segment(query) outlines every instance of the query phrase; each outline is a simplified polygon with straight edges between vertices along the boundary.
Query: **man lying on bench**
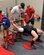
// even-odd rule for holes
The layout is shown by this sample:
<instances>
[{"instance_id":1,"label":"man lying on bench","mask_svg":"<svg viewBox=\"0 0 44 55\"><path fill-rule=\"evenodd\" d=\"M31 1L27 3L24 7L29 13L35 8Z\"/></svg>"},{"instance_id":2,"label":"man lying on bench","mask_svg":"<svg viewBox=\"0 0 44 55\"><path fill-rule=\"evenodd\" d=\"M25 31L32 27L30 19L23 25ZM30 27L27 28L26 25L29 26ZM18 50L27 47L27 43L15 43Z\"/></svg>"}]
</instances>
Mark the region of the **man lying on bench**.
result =
<instances>
[{"instance_id":1,"label":"man lying on bench","mask_svg":"<svg viewBox=\"0 0 44 55\"><path fill-rule=\"evenodd\" d=\"M41 41L40 38L43 32L42 30L34 28L34 27L27 25L23 18L22 17L22 21L24 25L21 27L22 26L17 26L12 20L11 23L18 31L19 32L27 33L32 35L33 38L29 45L31 50L33 45L34 45L35 41L39 41L40 42Z\"/></svg>"}]
</instances>

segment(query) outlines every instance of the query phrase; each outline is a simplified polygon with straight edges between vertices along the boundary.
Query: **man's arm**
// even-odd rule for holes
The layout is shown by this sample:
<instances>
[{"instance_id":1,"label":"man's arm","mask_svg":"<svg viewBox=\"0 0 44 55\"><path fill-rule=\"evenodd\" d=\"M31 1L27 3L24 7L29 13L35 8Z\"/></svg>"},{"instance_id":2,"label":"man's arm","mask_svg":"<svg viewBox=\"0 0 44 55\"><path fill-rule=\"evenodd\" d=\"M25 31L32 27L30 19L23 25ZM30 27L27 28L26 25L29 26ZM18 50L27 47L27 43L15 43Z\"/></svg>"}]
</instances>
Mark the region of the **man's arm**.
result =
<instances>
[{"instance_id":1,"label":"man's arm","mask_svg":"<svg viewBox=\"0 0 44 55\"><path fill-rule=\"evenodd\" d=\"M31 20L33 18L34 14L35 13L33 13L30 19Z\"/></svg>"},{"instance_id":2,"label":"man's arm","mask_svg":"<svg viewBox=\"0 0 44 55\"><path fill-rule=\"evenodd\" d=\"M18 29L18 26L15 24L14 23L12 20L11 23L14 27Z\"/></svg>"},{"instance_id":3,"label":"man's arm","mask_svg":"<svg viewBox=\"0 0 44 55\"><path fill-rule=\"evenodd\" d=\"M17 26L16 23L15 25L13 21L11 22L14 27L20 32L23 32L24 30L21 26Z\"/></svg>"},{"instance_id":4,"label":"man's arm","mask_svg":"<svg viewBox=\"0 0 44 55\"><path fill-rule=\"evenodd\" d=\"M15 17L15 13L16 9L14 6L10 13L10 18L11 16L14 20Z\"/></svg>"},{"instance_id":5,"label":"man's arm","mask_svg":"<svg viewBox=\"0 0 44 55\"><path fill-rule=\"evenodd\" d=\"M32 19L34 17L35 13L35 11L33 7L31 9L32 14L30 19Z\"/></svg>"}]
</instances>

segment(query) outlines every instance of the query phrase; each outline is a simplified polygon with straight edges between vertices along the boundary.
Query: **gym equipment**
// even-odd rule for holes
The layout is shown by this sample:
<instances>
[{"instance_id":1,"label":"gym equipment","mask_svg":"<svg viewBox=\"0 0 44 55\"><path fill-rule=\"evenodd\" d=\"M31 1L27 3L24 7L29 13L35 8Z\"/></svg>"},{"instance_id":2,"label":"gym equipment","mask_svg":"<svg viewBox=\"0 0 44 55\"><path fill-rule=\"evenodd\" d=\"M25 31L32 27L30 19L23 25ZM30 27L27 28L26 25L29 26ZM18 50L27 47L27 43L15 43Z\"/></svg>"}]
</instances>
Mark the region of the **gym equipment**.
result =
<instances>
[{"instance_id":1,"label":"gym equipment","mask_svg":"<svg viewBox=\"0 0 44 55\"><path fill-rule=\"evenodd\" d=\"M13 33L14 39L14 40L20 37L21 36L21 32L20 34L17 30L12 29L14 30L10 30L10 28L8 31Z\"/></svg>"},{"instance_id":2,"label":"gym equipment","mask_svg":"<svg viewBox=\"0 0 44 55\"><path fill-rule=\"evenodd\" d=\"M6 17L5 16L2 20L2 23L1 23L3 26L5 30L6 28L6 36L4 40L5 40L5 48L7 48L9 44L13 45L14 43L14 38L15 38L13 34L9 34L9 29L8 29L10 26L10 22L8 18ZM18 22L22 20L17 20L13 22ZM14 31L14 33L15 33L15 32Z\"/></svg>"},{"instance_id":3,"label":"gym equipment","mask_svg":"<svg viewBox=\"0 0 44 55\"><path fill-rule=\"evenodd\" d=\"M9 18L5 17L3 17L2 20L2 24L4 28L4 29L8 29L10 26L10 22Z\"/></svg>"},{"instance_id":4,"label":"gym equipment","mask_svg":"<svg viewBox=\"0 0 44 55\"><path fill-rule=\"evenodd\" d=\"M6 36L4 40L5 40L5 48L9 48L8 47L9 44L13 45L14 43L14 37L11 33L10 35L7 28L6 32Z\"/></svg>"},{"instance_id":5,"label":"gym equipment","mask_svg":"<svg viewBox=\"0 0 44 55\"><path fill-rule=\"evenodd\" d=\"M16 55L16 54L7 50L0 46L0 55Z\"/></svg>"}]
</instances>

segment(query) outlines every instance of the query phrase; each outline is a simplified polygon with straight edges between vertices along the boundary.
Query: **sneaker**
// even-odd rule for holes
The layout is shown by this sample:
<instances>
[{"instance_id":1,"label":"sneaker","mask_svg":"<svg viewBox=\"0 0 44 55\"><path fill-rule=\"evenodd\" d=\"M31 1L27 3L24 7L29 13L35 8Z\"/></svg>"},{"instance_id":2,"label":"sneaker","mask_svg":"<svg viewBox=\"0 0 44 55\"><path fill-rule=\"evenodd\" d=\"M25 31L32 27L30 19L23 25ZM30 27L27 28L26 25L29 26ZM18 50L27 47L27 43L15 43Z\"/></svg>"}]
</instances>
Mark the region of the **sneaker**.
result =
<instances>
[{"instance_id":1,"label":"sneaker","mask_svg":"<svg viewBox=\"0 0 44 55\"><path fill-rule=\"evenodd\" d=\"M43 42L43 41L39 39L39 40L34 42L37 44L38 44L42 42Z\"/></svg>"}]
</instances>

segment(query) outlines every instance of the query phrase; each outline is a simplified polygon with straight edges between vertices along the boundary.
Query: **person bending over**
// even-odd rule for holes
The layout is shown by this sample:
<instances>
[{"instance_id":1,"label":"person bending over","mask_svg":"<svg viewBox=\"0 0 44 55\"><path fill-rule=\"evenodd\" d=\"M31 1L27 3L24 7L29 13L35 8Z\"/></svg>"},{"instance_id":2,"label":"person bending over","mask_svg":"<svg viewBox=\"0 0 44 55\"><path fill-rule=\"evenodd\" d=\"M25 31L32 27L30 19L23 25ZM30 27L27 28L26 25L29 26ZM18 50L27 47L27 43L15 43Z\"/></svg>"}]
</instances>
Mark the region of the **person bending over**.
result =
<instances>
[{"instance_id":1,"label":"person bending over","mask_svg":"<svg viewBox=\"0 0 44 55\"><path fill-rule=\"evenodd\" d=\"M23 3L18 4L20 5L14 6L11 10L11 15L10 13L11 18L15 20L19 20L20 18L20 13L21 9L24 9L25 8L25 4Z\"/></svg>"}]
</instances>

